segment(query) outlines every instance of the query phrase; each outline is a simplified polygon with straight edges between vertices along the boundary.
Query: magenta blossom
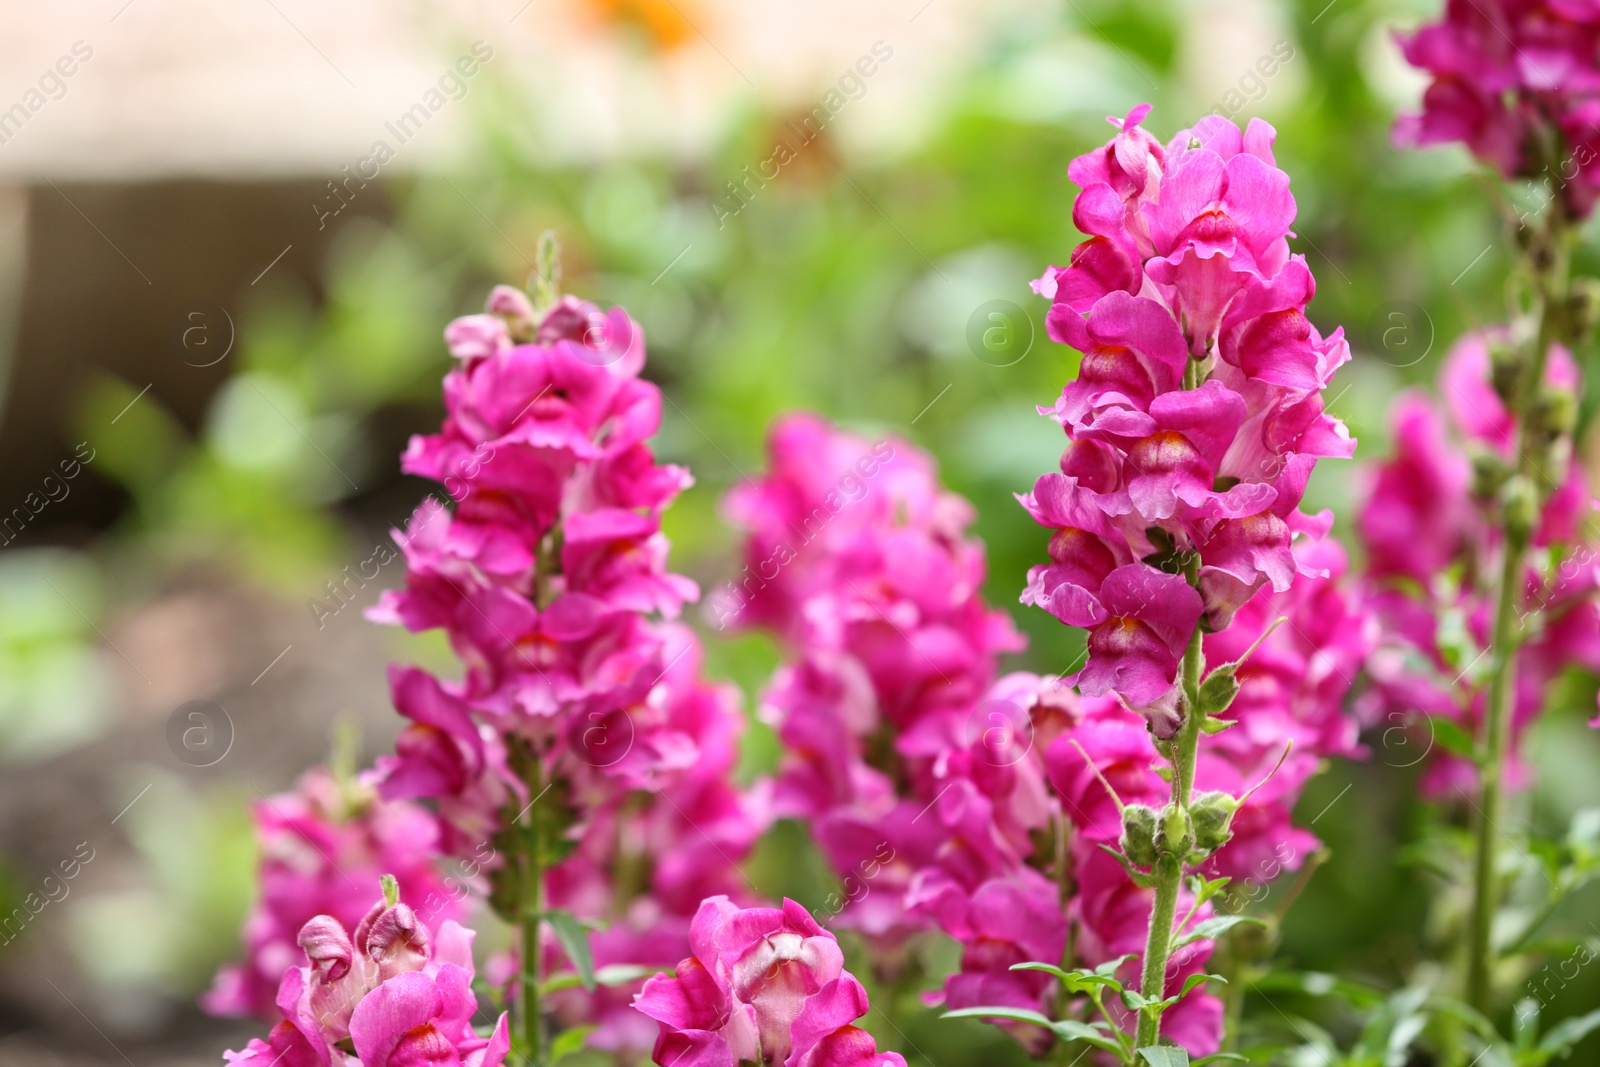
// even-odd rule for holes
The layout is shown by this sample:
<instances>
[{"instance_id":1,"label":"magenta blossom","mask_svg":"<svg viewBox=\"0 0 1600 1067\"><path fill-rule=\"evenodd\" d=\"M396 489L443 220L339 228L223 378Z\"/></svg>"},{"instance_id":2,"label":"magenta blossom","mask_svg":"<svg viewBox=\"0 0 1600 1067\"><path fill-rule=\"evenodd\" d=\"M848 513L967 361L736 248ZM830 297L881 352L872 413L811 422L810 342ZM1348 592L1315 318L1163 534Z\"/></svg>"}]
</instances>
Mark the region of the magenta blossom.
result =
<instances>
[{"instance_id":1,"label":"magenta blossom","mask_svg":"<svg viewBox=\"0 0 1600 1067\"><path fill-rule=\"evenodd\" d=\"M1302 256L1291 254L1287 243L1296 210L1287 175L1274 164L1271 126L1254 119L1245 130L1210 115L1162 148L1141 127L1147 106L1112 124L1120 130L1108 146L1077 159L1068 173L1082 185L1073 220L1090 237L1074 251L1068 268L1051 268L1034 288L1053 302L1047 322L1051 337L1083 352L1079 373L1046 414L1062 425L1068 441L1058 471L1045 474L1021 501L1034 519L1051 530L1050 563L1032 569L1023 599L1088 632L1089 659L1077 682L1086 694L1114 692L1145 713L1161 737L1178 727L1179 663L1196 627L1225 631L1237 611L1265 586L1283 594L1301 572L1295 542L1322 536L1332 518L1298 511L1308 477L1319 456L1349 457L1354 445L1341 424L1324 411L1321 393L1349 354L1339 330L1324 338L1304 314L1316 286Z\"/></svg>"},{"instance_id":2,"label":"magenta blossom","mask_svg":"<svg viewBox=\"0 0 1600 1067\"><path fill-rule=\"evenodd\" d=\"M394 874L406 898L430 903L428 917L437 923L460 916L465 909L465 894L448 892L438 865L441 844L435 820L425 809L407 800L381 799L369 776L342 781L323 769L305 773L294 792L267 798L252 807L260 858L257 876L259 899L244 926L245 961L223 966L201 1004L213 1014L267 1016L273 1014L275 993L284 972L301 961L295 938L303 925L320 914L353 927L370 907L369 887L384 873Z\"/></svg>"},{"instance_id":3,"label":"magenta blossom","mask_svg":"<svg viewBox=\"0 0 1600 1067\"><path fill-rule=\"evenodd\" d=\"M1395 127L1395 139L1402 144L1422 145L1459 142L1506 177L1547 177L1570 211L1581 217L1587 215L1600 195L1600 109L1600 10L1590 3L1561 0L1448 0L1443 19L1399 38L1406 60L1433 76L1419 113L1403 116Z\"/></svg>"},{"instance_id":4,"label":"magenta blossom","mask_svg":"<svg viewBox=\"0 0 1600 1067\"><path fill-rule=\"evenodd\" d=\"M675 976L658 975L650 979L634 1002L638 1010L661 1024L653 1060L664 1067L728 1067L749 1062L798 1067L906 1067L897 1053L879 1053L871 1036L852 1024L870 1009L861 984L843 969L843 957L836 940L797 903L785 899L782 908L739 908L722 896L703 901L689 935L694 954L680 963Z\"/></svg>"},{"instance_id":5,"label":"magenta blossom","mask_svg":"<svg viewBox=\"0 0 1600 1067\"><path fill-rule=\"evenodd\" d=\"M227 1063L241 1067L500 1067L510 1049L506 1015L483 1037L471 1025L479 1010L471 986L474 972L471 954L472 933L447 920L434 935L404 903L382 900L372 906L352 933L333 916L320 915L303 926L297 940L309 965L286 969L275 1001L283 1019L264 1040L253 1039L243 1051L226 1053Z\"/></svg>"},{"instance_id":6,"label":"magenta blossom","mask_svg":"<svg viewBox=\"0 0 1600 1067\"><path fill-rule=\"evenodd\" d=\"M687 953L689 922L707 892L743 893L737 867L768 820L765 790L742 791L732 780L743 721L737 688L707 681L699 639L676 619L699 594L695 583L671 571L661 512L693 481L681 467L658 462L649 441L661 423L662 393L644 377L644 334L627 315L566 296L539 308L515 289L496 287L483 314L458 319L445 332L456 363L443 379L444 419L437 433L412 438L401 466L442 486L395 535L407 567L403 588L386 592L370 616L415 631L441 629L463 665L457 679L446 681L419 667L392 667L389 682L394 706L406 721L392 753L377 761L377 788L391 801L427 801L436 815L438 847L469 868L465 886L505 908L505 830L534 806L563 833L566 857L543 870L548 905L609 930L596 940L595 957L614 964L670 963ZM621 1053L641 1052L650 1037L624 1002L634 990L565 991L545 1001L556 1016L574 1026L597 1022L588 1042ZM525 969L551 975L571 969L557 939L547 931L538 960L495 960L513 994ZM534 768L544 792L527 787Z\"/></svg>"}]
</instances>

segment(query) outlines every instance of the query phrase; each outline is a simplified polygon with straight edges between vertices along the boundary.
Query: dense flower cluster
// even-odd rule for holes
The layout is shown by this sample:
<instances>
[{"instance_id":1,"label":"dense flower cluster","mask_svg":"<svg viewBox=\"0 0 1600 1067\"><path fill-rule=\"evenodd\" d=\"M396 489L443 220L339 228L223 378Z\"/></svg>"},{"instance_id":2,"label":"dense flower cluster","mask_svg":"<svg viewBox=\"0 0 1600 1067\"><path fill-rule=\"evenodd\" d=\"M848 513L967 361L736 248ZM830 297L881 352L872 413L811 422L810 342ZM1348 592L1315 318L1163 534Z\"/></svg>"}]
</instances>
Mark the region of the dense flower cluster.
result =
<instances>
[{"instance_id":1,"label":"dense flower cluster","mask_svg":"<svg viewBox=\"0 0 1600 1067\"><path fill-rule=\"evenodd\" d=\"M1579 0L1447 0L1444 19L1399 38L1406 60L1433 76L1418 114L1403 116L1394 131L1401 144L1424 145L1459 141L1506 177L1548 176L1570 212L1587 216L1600 194L1600 9Z\"/></svg>"},{"instance_id":2,"label":"dense flower cluster","mask_svg":"<svg viewBox=\"0 0 1600 1067\"><path fill-rule=\"evenodd\" d=\"M459 364L444 378L445 421L438 434L413 438L402 463L406 472L440 481L456 502L452 511L428 500L398 540L407 564L405 588L385 595L370 615L415 631L443 627L466 669L460 682L445 682L414 666L391 671L394 704L409 723L379 771L384 796L429 798L440 812L445 852L462 857L479 850L531 804L558 805L574 851L548 874L548 905L616 924L595 940L596 963L669 964L686 950L688 921L705 892L736 892L736 867L760 830L760 811L730 783L741 722L736 689L703 680L698 639L673 619L698 592L693 582L667 570L668 544L660 529L660 513L691 480L686 470L657 463L646 441L660 425L660 390L638 376L646 358L642 332L619 308L606 313L568 296L540 314L519 291L501 286L490 295L487 313L452 322L445 337ZM607 991L596 1004L569 993L568 1010L609 1019L593 1042L615 1048L640 1031L622 993ZM517 762L535 764L554 796L531 795Z\"/></svg>"},{"instance_id":3,"label":"dense flower cluster","mask_svg":"<svg viewBox=\"0 0 1600 1067\"><path fill-rule=\"evenodd\" d=\"M791 654L763 696L763 711L785 746L774 798L777 813L804 819L844 884L838 920L888 944L931 919L969 947L962 974L950 980L949 1003L956 1008L985 1002L986 981L1027 988L1029 1007L1037 1003L1041 976L1008 973L1009 963L1061 956L1066 926L1053 885L1022 862L1034 852L1033 833L1049 827L1056 807L1031 746L1027 707L1039 680L1025 675L996 682L998 654L1023 646L1006 613L986 607L980 594L986 568L981 544L965 534L974 516L969 504L940 487L931 457L896 439L868 442L806 414L778 421L769 437L769 472L732 490L725 505L731 519L749 530L737 612L722 604L721 613L776 630Z\"/></svg>"},{"instance_id":4,"label":"dense flower cluster","mask_svg":"<svg viewBox=\"0 0 1600 1067\"><path fill-rule=\"evenodd\" d=\"M406 899L430 903L423 912L428 921L441 922L462 916L465 894L448 890L437 866L439 834L433 814L409 800L380 800L369 775L345 782L323 769L306 772L293 792L265 798L253 806L252 815L260 858L257 874L258 900L243 927L244 961L223 966L201 1004L214 1014L271 1016L282 975L304 961L295 938L304 924L322 914L348 926L356 926L369 907L371 889L383 874L394 875Z\"/></svg>"},{"instance_id":5,"label":"dense flower cluster","mask_svg":"<svg viewBox=\"0 0 1600 1067\"><path fill-rule=\"evenodd\" d=\"M1068 172L1081 187L1073 219L1091 237L1074 250L1069 267L1051 269L1034 287L1054 302L1047 321L1051 337L1083 352L1081 369L1048 414L1064 427L1069 441L1057 471L1044 475L1022 502L1036 520L1051 530L1050 563L1031 570L1025 600L1088 632L1089 659L1077 682L1086 695L1116 692L1146 714L1160 737L1176 729L1178 664L1198 624L1219 632L1263 585L1286 591L1299 568L1290 544L1296 534L1326 532L1331 516L1305 517L1297 508L1317 456L1350 456L1354 444L1338 420L1324 413L1321 392L1349 354L1340 330L1325 339L1304 316L1315 285L1303 257L1289 253L1286 239L1296 211L1287 176L1272 161L1273 128L1253 119L1245 132L1215 115L1178 134L1165 149L1139 125L1149 107L1132 110L1109 145L1075 160ZM1178 570L1190 558L1196 573L1190 578Z\"/></svg>"},{"instance_id":6,"label":"dense flower cluster","mask_svg":"<svg viewBox=\"0 0 1600 1067\"><path fill-rule=\"evenodd\" d=\"M1170 788L1151 767L1159 758L1144 720L1109 696L1081 697L1057 680L1019 672L995 679L997 654L1021 645L1001 614L982 605L983 547L965 535L970 509L938 485L931 459L900 440L870 443L809 416L790 416L773 428L766 474L733 490L726 509L749 530L737 611L724 605L723 616L758 620L783 636L790 654L762 701L785 746L776 792L779 812L804 818L843 884L840 921L890 943L911 926L930 922L965 945L961 967L944 988L946 1006L1044 1007L1049 981L1009 967L1028 960L1060 962L1073 922L1076 959L1094 964L1142 950L1149 917L1148 895L1132 886L1124 869L1097 846L1117 842L1121 824L1115 804L1084 763L1075 741L1129 801L1159 801ZM1233 627L1206 638L1206 653L1218 661L1237 658L1281 615L1291 620L1239 667L1238 726L1217 737L1200 769L1200 787L1238 795L1267 776L1291 739L1297 748L1288 763L1234 815L1234 839L1214 855L1212 870L1262 881L1300 864L1316 841L1289 825L1289 810L1322 756L1355 754L1354 723L1341 714L1342 701L1372 640L1371 625L1333 582L1345 564L1335 543L1296 545L1302 571L1287 592L1258 595L1237 612ZM1172 1033L1198 1052L1214 1051L1222 1014L1213 998L1193 995L1168 1015ZM1174 985L1202 968L1210 948L1202 942L1173 962ZM1054 870L1054 850L1037 844L1070 833L1067 871Z\"/></svg>"},{"instance_id":7,"label":"dense flower cluster","mask_svg":"<svg viewBox=\"0 0 1600 1067\"><path fill-rule=\"evenodd\" d=\"M472 1025L480 1010L473 990L472 933L451 920L441 924L435 933L390 892L367 910L353 930L332 915L316 915L298 931L297 943L309 964L285 970L275 1000L282 1019L264 1040L252 1039L244 1050L224 1054L232 1067L412 1067L423 1064L500 1067L510 1048L507 1019L503 1014L485 1038Z\"/></svg>"},{"instance_id":8,"label":"dense flower cluster","mask_svg":"<svg viewBox=\"0 0 1600 1067\"><path fill-rule=\"evenodd\" d=\"M853 1024L870 1009L865 989L843 966L843 955L835 939L803 907L786 898L781 908L739 908L723 896L705 900L696 914L690 938L693 954L678 964L675 976L658 975L649 980L634 1005L661 1025L653 1060L664 1067L730 1067L734 1064L756 1063L782 1067L906 1067L899 1053L878 1053L873 1036Z\"/></svg>"},{"instance_id":9,"label":"dense flower cluster","mask_svg":"<svg viewBox=\"0 0 1600 1067\"><path fill-rule=\"evenodd\" d=\"M1504 329L1469 334L1454 346L1440 373L1449 426L1430 401L1418 393L1402 396L1393 409L1395 456L1371 469L1366 497L1356 523L1367 550L1371 605L1384 621L1384 641L1369 661L1368 713L1398 727L1414 724L1418 715L1447 719L1477 737L1488 697L1481 670L1491 638L1495 588L1505 536L1496 513L1497 472L1517 456L1518 424L1495 386L1497 354L1509 344ZM1543 708L1550 683L1569 666L1600 671L1600 613L1593 598L1600 587L1600 560L1590 525L1595 507L1583 467L1558 452L1539 457L1540 476L1554 487L1539 512L1531 543L1548 554L1550 565L1528 567L1511 720L1513 743L1507 754L1509 784L1527 784L1527 772L1517 758L1515 741ZM1418 749L1428 749L1423 787L1433 794L1474 793L1478 775L1472 761L1419 738ZM1546 365L1546 386L1564 404L1581 392L1577 368L1566 349L1552 347Z\"/></svg>"},{"instance_id":10,"label":"dense flower cluster","mask_svg":"<svg viewBox=\"0 0 1600 1067\"><path fill-rule=\"evenodd\" d=\"M660 511L691 481L683 469L657 463L645 441L659 426L661 393L638 376L644 361L643 335L629 317L563 297L542 314L516 289L497 287L485 313L456 320L445 333L458 364L444 379L446 418L440 434L412 439L403 469L443 483L454 507L430 497L396 537L408 566L404 588L383 595L370 616L417 631L442 627L466 667L458 682L407 665L390 669L392 701L406 722L392 753L350 785L313 773L297 795L267 801L257 812L263 846L262 901L246 926L247 963L224 969L206 1003L212 1010L269 1012L279 980L304 960L294 934L316 915L348 928L362 920L369 888L381 873L392 873L428 924L454 918L473 894L519 916L520 900L502 898L501 879L515 874L522 842L512 827L531 811L557 836L542 876L544 905L605 926L591 941L595 965L669 966L688 950L689 923L706 893L737 894L743 882L736 868L765 821L762 793L742 794L730 781L742 722L735 688L704 681L699 640L674 618L698 593L693 583L668 571ZM552 1009L575 1022L598 1023L589 1042L603 1048L643 1050L654 1039L649 1023L628 1006L629 989L560 993ZM514 958L492 964L492 976L513 987L521 967ZM541 964L552 974L566 962L553 936ZM439 864L457 861L457 877L443 879Z\"/></svg>"}]
</instances>

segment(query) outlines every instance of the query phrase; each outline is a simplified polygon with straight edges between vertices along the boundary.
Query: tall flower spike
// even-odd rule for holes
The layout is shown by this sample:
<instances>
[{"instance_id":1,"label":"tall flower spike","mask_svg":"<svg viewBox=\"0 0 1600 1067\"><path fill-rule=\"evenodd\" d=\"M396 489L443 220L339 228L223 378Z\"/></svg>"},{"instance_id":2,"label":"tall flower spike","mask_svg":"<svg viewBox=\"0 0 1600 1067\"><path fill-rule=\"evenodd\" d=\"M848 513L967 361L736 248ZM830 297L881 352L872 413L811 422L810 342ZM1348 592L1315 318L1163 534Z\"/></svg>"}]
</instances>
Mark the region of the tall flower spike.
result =
<instances>
[{"instance_id":1,"label":"tall flower spike","mask_svg":"<svg viewBox=\"0 0 1600 1067\"><path fill-rule=\"evenodd\" d=\"M491 291L484 313L455 320L444 333L457 364L443 378L444 420L438 433L412 438L401 466L443 486L395 536L406 561L405 585L384 595L370 617L416 630L443 629L464 667L459 681L445 681L416 666L390 669L392 702L408 723L376 774L385 797L427 800L438 814L442 849L475 872L468 884L523 933L519 959L499 968L518 992L521 1040L536 1059L549 1016L573 1025L597 1023L588 1043L616 1052L643 1051L650 1038L626 1004L630 989L567 990L546 999L538 982L517 979L573 967L542 917L556 910L607 928L591 941L595 965L666 965L687 952L690 920L706 891L738 893L744 884L734 865L747 854L765 818L760 796L745 797L732 781L741 724L737 689L705 681L699 640L677 617L699 589L670 570L661 513L693 481L685 469L658 462L648 442L661 422L662 394L641 376L646 351L642 329L621 309L605 310L557 291L556 245L542 239L534 298L502 285ZM383 927L384 961L403 961L418 949L410 930Z\"/></svg>"},{"instance_id":2,"label":"tall flower spike","mask_svg":"<svg viewBox=\"0 0 1600 1067\"><path fill-rule=\"evenodd\" d=\"M1071 858L1078 953L1089 962L1139 954L1143 995L1157 1001L1203 965L1211 946L1201 939L1171 954L1183 873L1197 866L1216 872L1248 868L1265 848L1288 847L1275 869L1297 866L1314 838L1289 826L1289 810L1321 755L1353 752L1352 726L1334 726L1349 679L1310 693L1318 647L1299 631L1305 607L1321 596L1354 625L1343 642L1362 654L1371 629L1326 582L1344 563L1336 546L1318 543L1332 519L1299 511L1309 474L1320 456L1349 457L1355 445L1340 422L1325 412L1322 392L1349 354L1340 330L1324 337L1304 314L1316 286L1304 258L1288 250L1296 204L1272 153L1273 129L1258 119L1244 129L1210 115L1163 147L1141 128L1148 106L1112 122L1119 132L1106 147L1076 159L1068 173L1082 186L1073 220L1089 239L1034 284L1050 300L1049 334L1083 353L1079 374L1044 413L1062 425L1067 441L1058 466L1018 500L1050 533L1048 562L1032 568L1022 599L1087 632L1087 661L1074 680L1085 699L1046 752L1046 765L1074 822ZM1169 1012L1142 1010L1136 1023L1139 1047L1154 1044L1161 1029L1199 1056L1217 1049L1221 1004L1202 993L1185 997ZM1151 768L1158 756L1174 764L1166 780ZM1279 614L1293 623L1288 634L1272 632ZM1227 662L1206 674L1205 661L1220 654Z\"/></svg>"},{"instance_id":3,"label":"tall flower spike","mask_svg":"<svg viewBox=\"0 0 1600 1067\"><path fill-rule=\"evenodd\" d=\"M1449 719L1471 735L1480 733L1489 695L1471 660L1492 641L1494 556L1504 550L1504 533L1496 524L1494 457L1515 458L1516 422L1492 384L1492 350L1509 342L1503 328L1468 334L1453 346L1440 370L1448 419L1420 394L1402 395L1391 413L1396 449L1393 457L1364 469L1367 490L1355 525L1367 548L1370 604L1384 624L1384 638L1368 662L1367 714L1391 723L1408 722L1423 736L1431 729L1418 715ZM1555 483L1539 511L1533 542L1556 553L1560 565L1543 569L1530 559L1524 567L1526 599L1521 627L1527 632L1516 653L1516 683L1503 776L1513 790L1530 784L1531 771L1520 758L1520 739L1542 711L1550 686L1569 666L1600 672L1600 565L1593 531L1595 510L1584 465L1575 458L1561 467L1547 458L1540 462ZM1471 759L1431 745L1423 771L1422 788L1430 796L1473 795L1481 775ZM1582 393L1576 367L1566 350L1556 346L1547 357L1546 382L1551 391ZM1438 621L1451 616L1466 620L1466 633L1454 638ZM1476 474L1470 454L1481 457Z\"/></svg>"},{"instance_id":4,"label":"tall flower spike","mask_svg":"<svg viewBox=\"0 0 1600 1067\"><path fill-rule=\"evenodd\" d=\"M1303 258L1287 250L1295 203L1271 153L1273 128L1256 118L1242 134L1231 122L1210 115L1160 150L1139 126L1148 109L1141 106L1122 121L1111 146L1077 160L1070 173L1084 185L1074 217L1093 236L1076 250L1067 268L1051 268L1034 288L1051 299L1050 336L1083 351L1082 369L1048 414L1062 425L1068 439L1058 472L1046 473L1021 501L1036 521L1052 529L1051 563L1032 569L1023 600L1089 631L1089 659L1077 682L1088 695L1115 691L1146 714L1159 737L1177 730L1178 667L1199 618L1209 633L1226 629L1236 611L1266 584L1285 592L1299 570L1291 545L1297 536L1321 533L1328 521L1298 511L1307 478L1318 455L1348 456L1355 446L1340 423L1322 410L1321 392L1349 353L1339 330L1324 339L1303 314L1315 286ZM1126 161L1138 161L1139 182L1127 177Z\"/></svg>"}]
</instances>

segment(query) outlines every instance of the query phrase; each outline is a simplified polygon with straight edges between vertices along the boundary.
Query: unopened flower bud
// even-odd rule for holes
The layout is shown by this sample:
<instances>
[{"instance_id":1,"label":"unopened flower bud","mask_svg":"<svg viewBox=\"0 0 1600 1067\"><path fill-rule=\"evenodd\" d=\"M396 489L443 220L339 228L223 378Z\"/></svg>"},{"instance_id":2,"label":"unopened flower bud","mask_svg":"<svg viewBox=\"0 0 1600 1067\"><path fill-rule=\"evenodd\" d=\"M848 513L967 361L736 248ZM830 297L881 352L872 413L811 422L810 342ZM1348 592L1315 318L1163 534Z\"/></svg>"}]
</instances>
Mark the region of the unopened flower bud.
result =
<instances>
[{"instance_id":1,"label":"unopened flower bud","mask_svg":"<svg viewBox=\"0 0 1600 1067\"><path fill-rule=\"evenodd\" d=\"M1535 487L1529 479L1520 474L1508 479L1500 492L1507 532L1525 539L1536 526L1539 516L1539 504Z\"/></svg>"},{"instance_id":2,"label":"unopened flower bud","mask_svg":"<svg viewBox=\"0 0 1600 1067\"><path fill-rule=\"evenodd\" d=\"M1570 336L1581 343L1590 337L1600 319L1600 280L1585 278L1574 279L1568 301L1567 312Z\"/></svg>"},{"instance_id":3,"label":"unopened flower bud","mask_svg":"<svg viewBox=\"0 0 1600 1067\"><path fill-rule=\"evenodd\" d=\"M1193 831L1189 815L1184 808L1169 803L1161 813L1154 840L1156 852L1181 858L1185 857L1193 847Z\"/></svg>"},{"instance_id":4,"label":"unopened flower bud","mask_svg":"<svg viewBox=\"0 0 1600 1067\"><path fill-rule=\"evenodd\" d=\"M1129 804L1122 811L1122 830L1119 846L1124 855L1135 865L1148 868L1156 862L1157 853L1154 841L1156 829L1156 812L1146 804Z\"/></svg>"},{"instance_id":5,"label":"unopened flower bud","mask_svg":"<svg viewBox=\"0 0 1600 1067\"><path fill-rule=\"evenodd\" d=\"M541 344L553 344L560 340L569 340L582 343L591 327L590 313L577 298L569 295L562 297L550 308L537 328L536 341Z\"/></svg>"},{"instance_id":6,"label":"unopened flower bud","mask_svg":"<svg viewBox=\"0 0 1600 1067\"><path fill-rule=\"evenodd\" d=\"M1514 345L1498 342L1493 342L1489 345L1491 369L1491 383L1497 395L1505 402L1509 404L1515 395L1521 374L1522 363L1520 354Z\"/></svg>"},{"instance_id":7,"label":"unopened flower bud","mask_svg":"<svg viewBox=\"0 0 1600 1067\"><path fill-rule=\"evenodd\" d=\"M535 311L530 299L523 291L507 285L495 285L486 301L486 311L503 319L512 338L518 341L526 341L532 338L535 325Z\"/></svg>"},{"instance_id":8,"label":"unopened flower bud","mask_svg":"<svg viewBox=\"0 0 1600 1067\"><path fill-rule=\"evenodd\" d=\"M1231 820L1238 807L1237 799L1226 793L1218 791L1207 791L1197 795L1192 799L1190 809L1194 832L1194 849L1208 855L1224 845L1231 839Z\"/></svg>"},{"instance_id":9,"label":"unopened flower bud","mask_svg":"<svg viewBox=\"0 0 1600 1067\"><path fill-rule=\"evenodd\" d=\"M1201 714L1207 717L1219 714L1229 707L1239 691L1240 685L1237 679L1235 665L1231 663L1217 667L1201 682L1198 694L1198 706Z\"/></svg>"},{"instance_id":10,"label":"unopened flower bud","mask_svg":"<svg viewBox=\"0 0 1600 1067\"><path fill-rule=\"evenodd\" d=\"M297 940L311 962L312 972L308 994L310 1006L319 1029L328 1042L338 1041L347 1035L350 1017L356 1005L376 980L373 964L356 955L352 941L341 923L329 915L319 915L307 922L299 932Z\"/></svg>"},{"instance_id":11,"label":"unopened flower bud","mask_svg":"<svg viewBox=\"0 0 1600 1067\"><path fill-rule=\"evenodd\" d=\"M444 337L447 348L453 357L464 360L483 359L509 348L512 341L505 322L496 316L484 314L459 317L453 321L445 328Z\"/></svg>"},{"instance_id":12,"label":"unopened flower bud","mask_svg":"<svg viewBox=\"0 0 1600 1067\"><path fill-rule=\"evenodd\" d=\"M318 915L303 925L299 932L297 940L320 978L329 982L337 981L349 972L354 954L352 942L343 925L330 915Z\"/></svg>"},{"instance_id":13,"label":"unopened flower bud","mask_svg":"<svg viewBox=\"0 0 1600 1067\"><path fill-rule=\"evenodd\" d=\"M1552 439L1570 433L1575 425L1577 410L1576 398L1570 390L1547 389L1539 396L1533 417L1533 425L1535 429Z\"/></svg>"},{"instance_id":14,"label":"unopened flower bud","mask_svg":"<svg viewBox=\"0 0 1600 1067\"><path fill-rule=\"evenodd\" d=\"M1472 457L1473 478L1472 491L1475 496L1481 499L1492 499L1497 496L1509 473L1508 469L1503 459L1497 454L1487 451L1478 451Z\"/></svg>"}]
</instances>

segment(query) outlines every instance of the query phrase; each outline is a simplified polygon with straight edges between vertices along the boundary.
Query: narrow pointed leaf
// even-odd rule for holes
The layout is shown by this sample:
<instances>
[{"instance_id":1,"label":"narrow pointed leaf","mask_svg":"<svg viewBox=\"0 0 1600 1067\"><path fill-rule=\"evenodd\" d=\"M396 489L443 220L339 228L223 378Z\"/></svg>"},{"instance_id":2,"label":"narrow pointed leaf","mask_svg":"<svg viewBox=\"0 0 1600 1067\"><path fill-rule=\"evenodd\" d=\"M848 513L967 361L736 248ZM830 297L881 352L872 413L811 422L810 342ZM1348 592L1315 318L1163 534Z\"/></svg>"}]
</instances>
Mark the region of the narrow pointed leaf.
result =
<instances>
[{"instance_id":1,"label":"narrow pointed leaf","mask_svg":"<svg viewBox=\"0 0 1600 1067\"><path fill-rule=\"evenodd\" d=\"M593 993L596 987L596 978L588 930L569 912L556 910L545 912L543 917L550 925L565 954L573 966L584 989Z\"/></svg>"},{"instance_id":2,"label":"narrow pointed leaf","mask_svg":"<svg viewBox=\"0 0 1600 1067\"><path fill-rule=\"evenodd\" d=\"M954 1010L943 1014L940 1018L947 1019L976 1018L1000 1018L1033 1024L1052 1030L1056 1024L1041 1013L1025 1009L999 1006L981 1006Z\"/></svg>"}]
</instances>

